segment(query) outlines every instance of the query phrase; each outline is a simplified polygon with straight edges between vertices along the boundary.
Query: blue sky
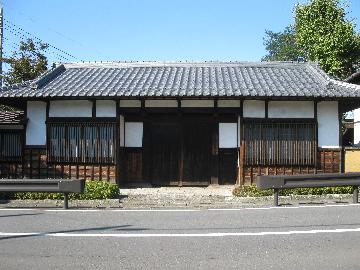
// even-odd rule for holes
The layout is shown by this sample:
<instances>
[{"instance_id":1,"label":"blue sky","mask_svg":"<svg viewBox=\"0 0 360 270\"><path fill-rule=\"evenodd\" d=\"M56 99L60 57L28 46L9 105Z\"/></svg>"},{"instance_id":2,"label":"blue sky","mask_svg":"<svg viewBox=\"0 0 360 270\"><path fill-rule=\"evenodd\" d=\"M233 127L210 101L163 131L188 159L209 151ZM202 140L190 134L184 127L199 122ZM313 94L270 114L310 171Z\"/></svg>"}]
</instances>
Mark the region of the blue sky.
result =
<instances>
[{"instance_id":1,"label":"blue sky","mask_svg":"<svg viewBox=\"0 0 360 270\"><path fill-rule=\"evenodd\" d=\"M7 27L5 31L5 53L8 54L19 40L19 33L27 37L25 31L75 56L77 58L67 57L73 61L85 60L89 61L158 60L186 60L259 61L266 53L263 44L265 29L280 31L293 21L293 7L300 0L220 0L216 1L206 0L126 0L64 0L60 1L28 0L0 0L4 8L4 16ZM360 0L348 0L348 17L353 19L357 25L357 31L360 31ZM56 61L57 56L51 52L49 61ZM24 30L14 31L17 26ZM60 51L51 50L63 56ZM299 2L308 2L303 0Z\"/></svg>"}]
</instances>

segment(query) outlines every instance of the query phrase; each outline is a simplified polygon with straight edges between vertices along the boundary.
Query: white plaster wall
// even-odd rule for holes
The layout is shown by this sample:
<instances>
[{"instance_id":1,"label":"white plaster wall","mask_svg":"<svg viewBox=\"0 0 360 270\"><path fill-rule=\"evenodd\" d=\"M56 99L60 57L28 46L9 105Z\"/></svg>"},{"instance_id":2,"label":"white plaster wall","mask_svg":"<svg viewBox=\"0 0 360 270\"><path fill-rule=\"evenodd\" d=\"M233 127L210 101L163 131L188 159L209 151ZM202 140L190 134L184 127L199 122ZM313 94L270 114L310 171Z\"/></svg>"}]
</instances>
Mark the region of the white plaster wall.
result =
<instances>
[{"instance_id":1,"label":"white plaster wall","mask_svg":"<svg viewBox=\"0 0 360 270\"><path fill-rule=\"evenodd\" d=\"M237 148L237 123L219 123L219 148Z\"/></svg>"},{"instance_id":2,"label":"white plaster wall","mask_svg":"<svg viewBox=\"0 0 360 270\"><path fill-rule=\"evenodd\" d=\"M143 135L143 123L141 122L125 122L125 147L142 147Z\"/></svg>"},{"instance_id":3,"label":"white plaster wall","mask_svg":"<svg viewBox=\"0 0 360 270\"><path fill-rule=\"evenodd\" d=\"M92 115L92 102L85 100L60 100L56 101L50 101L49 116L52 117L91 117Z\"/></svg>"},{"instance_id":4,"label":"white plaster wall","mask_svg":"<svg viewBox=\"0 0 360 270\"><path fill-rule=\"evenodd\" d=\"M313 118L314 116L314 105L313 101L269 101L268 106L268 117L271 118Z\"/></svg>"},{"instance_id":5,"label":"white plaster wall","mask_svg":"<svg viewBox=\"0 0 360 270\"><path fill-rule=\"evenodd\" d=\"M214 101L212 100L181 100L181 107L214 107Z\"/></svg>"},{"instance_id":6,"label":"white plaster wall","mask_svg":"<svg viewBox=\"0 0 360 270\"><path fill-rule=\"evenodd\" d=\"M360 108L353 111L354 119L354 145L359 146L360 146Z\"/></svg>"},{"instance_id":7,"label":"white plaster wall","mask_svg":"<svg viewBox=\"0 0 360 270\"><path fill-rule=\"evenodd\" d=\"M218 100L218 107L232 108L236 108L240 107L240 100Z\"/></svg>"},{"instance_id":8,"label":"white plaster wall","mask_svg":"<svg viewBox=\"0 0 360 270\"><path fill-rule=\"evenodd\" d=\"M46 103L38 101L27 101L27 115L28 121L26 129L26 145L45 145L46 143Z\"/></svg>"},{"instance_id":9,"label":"white plaster wall","mask_svg":"<svg viewBox=\"0 0 360 270\"><path fill-rule=\"evenodd\" d=\"M360 146L360 107L359 109L355 109L353 112L354 124L354 145L359 146Z\"/></svg>"},{"instance_id":10,"label":"white plaster wall","mask_svg":"<svg viewBox=\"0 0 360 270\"><path fill-rule=\"evenodd\" d=\"M145 100L145 107L164 107L162 108L176 107L178 106L177 101L178 100Z\"/></svg>"},{"instance_id":11,"label":"white plaster wall","mask_svg":"<svg viewBox=\"0 0 360 270\"><path fill-rule=\"evenodd\" d=\"M124 116L122 115L120 115L120 147L124 147L125 145L125 125Z\"/></svg>"},{"instance_id":12,"label":"white plaster wall","mask_svg":"<svg viewBox=\"0 0 360 270\"><path fill-rule=\"evenodd\" d=\"M265 101L259 100L244 100L243 105L243 115L244 117L255 118L264 118L265 116Z\"/></svg>"},{"instance_id":13,"label":"white plaster wall","mask_svg":"<svg viewBox=\"0 0 360 270\"><path fill-rule=\"evenodd\" d=\"M326 148L334 148L339 147L339 130L338 107L338 101L324 101L318 103L317 106L318 131L318 146Z\"/></svg>"},{"instance_id":14,"label":"white plaster wall","mask_svg":"<svg viewBox=\"0 0 360 270\"><path fill-rule=\"evenodd\" d=\"M116 117L116 102L112 100L97 100L96 103L96 117Z\"/></svg>"},{"instance_id":15,"label":"white plaster wall","mask_svg":"<svg viewBox=\"0 0 360 270\"><path fill-rule=\"evenodd\" d=\"M139 100L120 100L119 106L121 107L125 107L126 109L126 107L130 108L133 107L138 108L136 107L141 107L141 101Z\"/></svg>"}]
</instances>

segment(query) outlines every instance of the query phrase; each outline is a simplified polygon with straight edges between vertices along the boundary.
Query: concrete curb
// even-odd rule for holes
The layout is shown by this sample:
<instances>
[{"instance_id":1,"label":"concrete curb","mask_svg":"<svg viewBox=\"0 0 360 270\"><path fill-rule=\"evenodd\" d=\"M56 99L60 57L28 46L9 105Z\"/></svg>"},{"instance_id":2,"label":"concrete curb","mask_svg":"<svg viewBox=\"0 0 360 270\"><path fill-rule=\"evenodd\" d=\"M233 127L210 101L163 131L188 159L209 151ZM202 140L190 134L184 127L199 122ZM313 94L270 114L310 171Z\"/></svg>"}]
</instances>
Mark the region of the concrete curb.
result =
<instances>
[{"instance_id":1,"label":"concrete curb","mask_svg":"<svg viewBox=\"0 0 360 270\"><path fill-rule=\"evenodd\" d=\"M127 209L141 209L174 208L199 208L203 209L212 208L234 208L257 207L272 207L273 196L255 197L216 196L204 196L192 195L182 196L178 195L174 196L163 196L159 195L153 196L133 195L117 199L93 200L70 200L69 203L70 208L79 208L102 209L112 208ZM330 194L328 195L302 195L280 196L280 204L287 205L298 206L296 205L327 204L352 203L352 194ZM0 208L62 208L63 204L63 200L0 200Z\"/></svg>"}]
</instances>

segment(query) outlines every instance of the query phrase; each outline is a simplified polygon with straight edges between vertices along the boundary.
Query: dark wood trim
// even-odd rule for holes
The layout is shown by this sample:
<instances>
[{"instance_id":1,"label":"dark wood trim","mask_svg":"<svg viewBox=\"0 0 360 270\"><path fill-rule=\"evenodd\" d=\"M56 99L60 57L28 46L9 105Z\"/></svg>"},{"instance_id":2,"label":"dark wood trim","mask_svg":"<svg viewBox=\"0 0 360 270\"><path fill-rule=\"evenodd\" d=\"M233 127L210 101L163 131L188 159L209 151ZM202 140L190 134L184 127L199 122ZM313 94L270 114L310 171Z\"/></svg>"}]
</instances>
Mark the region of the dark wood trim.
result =
<instances>
[{"instance_id":1,"label":"dark wood trim","mask_svg":"<svg viewBox=\"0 0 360 270\"><path fill-rule=\"evenodd\" d=\"M265 119L266 119L270 118L268 116L268 110L269 100L265 100Z\"/></svg>"},{"instance_id":2,"label":"dark wood trim","mask_svg":"<svg viewBox=\"0 0 360 270\"><path fill-rule=\"evenodd\" d=\"M123 179L122 180L121 173L121 169L122 171L121 164L121 160L120 137L121 132L120 119L120 100L118 99L115 101L116 105L116 120L115 143L116 150L115 159L116 168L115 169L115 180L117 184L121 183Z\"/></svg>"},{"instance_id":3,"label":"dark wood trim","mask_svg":"<svg viewBox=\"0 0 360 270\"><path fill-rule=\"evenodd\" d=\"M22 148L22 162L21 160L22 168L21 177L24 178L25 176L25 166L26 162L25 157L26 139L26 124L25 127L23 130ZM27 119L27 102L25 102L24 115L24 119L28 120Z\"/></svg>"},{"instance_id":4,"label":"dark wood trim","mask_svg":"<svg viewBox=\"0 0 360 270\"><path fill-rule=\"evenodd\" d=\"M315 137L316 149L318 149L318 100L315 100L314 103L314 111L315 129ZM317 152L315 149L315 153L314 153L316 157L314 161L315 173L317 173L317 167L318 165Z\"/></svg>"},{"instance_id":5,"label":"dark wood trim","mask_svg":"<svg viewBox=\"0 0 360 270\"><path fill-rule=\"evenodd\" d=\"M183 115L181 105L181 101L178 102L178 107L180 104L178 115L178 121L180 125L179 124L180 142L179 161L179 181L178 185L181 186L183 185L184 177L184 126L182 120L183 122Z\"/></svg>"},{"instance_id":6,"label":"dark wood trim","mask_svg":"<svg viewBox=\"0 0 360 270\"><path fill-rule=\"evenodd\" d=\"M218 111L217 113L218 103L216 99L214 102L215 111L214 109L212 128L211 127L212 134L211 138L212 144L211 146L212 150L211 160L212 160L210 183L215 185L219 184L219 118Z\"/></svg>"},{"instance_id":7,"label":"dark wood trim","mask_svg":"<svg viewBox=\"0 0 360 270\"><path fill-rule=\"evenodd\" d=\"M93 123L111 122L116 123L116 117L98 117L94 118L90 117L49 117L47 120L47 122L51 123L70 122L93 122Z\"/></svg>"},{"instance_id":8,"label":"dark wood trim","mask_svg":"<svg viewBox=\"0 0 360 270\"><path fill-rule=\"evenodd\" d=\"M92 102L92 118L96 118L96 100L91 100Z\"/></svg>"},{"instance_id":9,"label":"dark wood trim","mask_svg":"<svg viewBox=\"0 0 360 270\"><path fill-rule=\"evenodd\" d=\"M48 120L50 116L49 117L50 105L50 101L47 100L46 103L46 122Z\"/></svg>"}]
</instances>

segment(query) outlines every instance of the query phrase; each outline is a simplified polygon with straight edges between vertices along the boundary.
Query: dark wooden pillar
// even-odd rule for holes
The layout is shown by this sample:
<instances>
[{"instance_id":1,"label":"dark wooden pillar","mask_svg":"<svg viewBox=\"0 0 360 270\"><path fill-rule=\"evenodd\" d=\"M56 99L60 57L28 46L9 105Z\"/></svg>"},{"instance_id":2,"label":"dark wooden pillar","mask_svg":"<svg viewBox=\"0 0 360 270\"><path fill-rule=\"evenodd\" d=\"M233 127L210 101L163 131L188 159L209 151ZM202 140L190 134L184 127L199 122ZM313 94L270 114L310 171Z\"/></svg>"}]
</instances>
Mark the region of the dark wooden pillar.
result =
<instances>
[{"instance_id":1,"label":"dark wooden pillar","mask_svg":"<svg viewBox=\"0 0 360 270\"><path fill-rule=\"evenodd\" d=\"M116 151L115 156L115 162L116 166L115 171L115 180L117 184L119 184L123 182L123 165L122 158L123 152L120 145L120 135L122 131L120 125L120 111L119 100L116 100L116 124L115 139L116 137L115 143L115 147Z\"/></svg>"},{"instance_id":2,"label":"dark wooden pillar","mask_svg":"<svg viewBox=\"0 0 360 270\"><path fill-rule=\"evenodd\" d=\"M212 128L211 127L212 132L211 161L211 177L210 184L215 185L219 184L219 116L218 111L217 100L214 101L214 106L213 121L211 122Z\"/></svg>"},{"instance_id":3,"label":"dark wooden pillar","mask_svg":"<svg viewBox=\"0 0 360 270\"><path fill-rule=\"evenodd\" d=\"M238 158L239 162L237 182L236 184L240 185L244 184L245 180L244 161L244 153L245 155L244 149L244 145L243 118L243 100L241 100L240 103L240 107L237 114L238 118L237 120L239 124L239 117L240 119L239 133L240 138L238 138L239 147L238 150Z\"/></svg>"},{"instance_id":4,"label":"dark wooden pillar","mask_svg":"<svg viewBox=\"0 0 360 270\"><path fill-rule=\"evenodd\" d=\"M180 142L179 161L179 179L178 186L182 186L183 185L184 173L184 132L183 113L181 107L181 101L179 98L177 101L178 109L177 113L178 117L179 132Z\"/></svg>"}]
</instances>

